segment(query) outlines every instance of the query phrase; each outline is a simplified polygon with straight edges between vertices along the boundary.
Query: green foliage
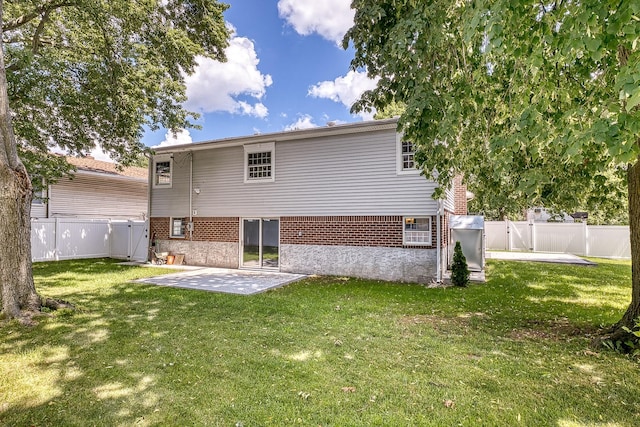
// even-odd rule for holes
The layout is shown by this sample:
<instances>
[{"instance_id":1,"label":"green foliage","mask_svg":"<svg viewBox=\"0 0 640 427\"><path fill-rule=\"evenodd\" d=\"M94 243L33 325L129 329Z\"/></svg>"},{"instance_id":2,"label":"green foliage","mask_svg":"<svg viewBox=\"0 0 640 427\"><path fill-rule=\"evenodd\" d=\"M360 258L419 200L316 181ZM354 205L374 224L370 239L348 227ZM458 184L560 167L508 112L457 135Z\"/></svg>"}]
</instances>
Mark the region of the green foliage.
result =
<instances>
[{"instance_id":1,"label":"green foliage","mask_svg":"<svg viewBox=\"0 0 640 427\"><path fill-rule=\"evenodd\" d=\"M453 261L451 267L451 280L454 286L463 287L468 286L470 277L470 271L469 271L466 259L462 251L461 245L459 241L456 241L454 249Z\"/></svg>"},{"instance_id":2,"label":"green foliage","mask_svg":"<svg viewBox=\"0 0 640 427\"><path fill-rule=\"evenodd\" d=\"M117 161L125 165L136 163L145 148L140 140L145 128L156 129L160 126L173 130L189 127L196 114L185 111L181 104L186 99L184 76L193 72L199 56L223 60L228 34L222 14L228 6L215 1L129 0L56 2L55 1L4 2L3 36L10 106L14 113L13 120L21 157L31 172L50 178L66 173L57 159L48 154L50 148L57 145L73 154L87 154L97 143Z\"/></svg>"},{"instance_id":3,"label":"green foliage","mask_svg":"<svg viewBox=\"0 0 640 427\"><path fill-rule=\"evenodd\" d=\"M455 175L463 174L470 190L479 195L489 194L496 208L513 211L524 207L540 205L559 210L604 210L617 207L627 191L624 176L628 163L636 162L640 151L637 141L640 133L640 31L638 2L629 0L542 3L533 1L506 2L499 0L460 2L445 0L426 1L354 0L355 24L345 37L344 46L352 42L356 52L353 68L365 67L370 75L380 77L377 88L365 93L353 109L360 110L373 106L380 110L393 103L407 105L399 121L405 137L422 145L415 158L425 171L439 170L438 180L446 189Z\"/></svg>"}]
</instances>

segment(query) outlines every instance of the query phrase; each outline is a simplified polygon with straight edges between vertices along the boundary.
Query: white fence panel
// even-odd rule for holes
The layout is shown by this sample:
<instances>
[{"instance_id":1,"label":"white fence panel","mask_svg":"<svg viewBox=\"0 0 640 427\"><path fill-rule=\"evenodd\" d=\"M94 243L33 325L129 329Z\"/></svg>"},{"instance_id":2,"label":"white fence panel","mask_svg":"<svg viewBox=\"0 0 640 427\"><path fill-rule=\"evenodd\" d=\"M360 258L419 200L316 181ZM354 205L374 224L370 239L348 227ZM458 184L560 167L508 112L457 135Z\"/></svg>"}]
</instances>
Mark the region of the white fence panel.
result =
<instances>
[{"instance_id":1,"label":"white fence panel","mask_svg":"<svg viewBox=\"0 0 640 427\"><path fill-rule=\"evenodd\" d=\"M578 255L598 257L625 258L631 258L629 232L629 226L594 226L582 223L537 223L492 221L485 223L485 236L487 250L503 250L526 251L532 249L537 252L571 253Z\"/></svg>"},{"instance_id":2,"label":"white fence panel","mask_svg":"<svg viewBox=\"0 0 640 427\"><path fill-rule=\"evenodd\" d=\"M631 258L630 239L630 231L628 226L589 226L587 242L588 248L588 252L590 256L599 257Z\"/></svg>"},{"instance_id":3,"label":"white fence panel","mask_svg":"<svg viewBox=\"0 0 640 427\"><path fill-rule=\"evenodd\" d=\"M68 259L110 257L110 244L109 240L110 230L109 220L61 219L56 222L56 249L57 259L63 260Z\"/></svg>"},{"instance_id":4,"label":"white fence panel","mask_svg":"<svg viewBox=\"0 0 640 427\"><path fill-rule=\"evenodd\" d=\"M147 261L149 254L148 229L148 223L145 221L131 221L131 245L130 254L131 260L140 261Z\"/></svg>"},{"instance_id":5,"label":"white fence panel","mask_svg":"<svg viewBox=\"0 0 640 427\"><path fill-rule=\"evenodd\" d=\"M147 225L147 221L112 221L111 246L111 257L113 258L140 261L146 261L148 256Z\"/></svg>"},{"instance_id":6,"label":"white fence panel","mask_svg":"<svg viewBox=\"0 0 640 427\"><path fill-rule=\"evenodd\" d=\"M579 255L587 255L586 240L586 224L582 223L534 223L533 228L533 251L538 252L569 253Z\"/></svg>"},{"instance_id":7,"label":"white fence panel","mask_svg":"<svg viewBox=\"0 0 640 427\"><path fill-rule=\"evenodd\" d=\"M509 250L518 251L528 251L532 249L532 245L531 232L532 234L531 225L527 222L514 222L508 221L509 230L508 228L509 238Z\"/></svg>"},{"instance_id":8,"label":"white fence panel","mask_svg":"<svg viewBox=\"0 0 640 427\"><path fill-rule=\"evenodd\" d=\"M485 221L485 234L486 238L485 243L487 249L496 250L508 250L508 244L506 223L503 221Z\"/></svg>"},{"instance_id":9,"label":"white fence panel","mask_svg":"<svg viewBox=\"0 0 640 427\"><path fill-rule=\"evenodd\" d=\"M128 259L130 246L130 226L128 221L112 221L111 226L111 257L119 259Z\"/></svg>"},{"instance_id":10,"label":"white fence panel","mask_svg":"<svg viewBox=\"0 0 640 427\"><path fill-rule=\"evenodd\" d=\"M48 261L69 259L109 257L142 261L147 260L147 223L143 221L119 221L83 219L56 218L31 220L31 230L32 261Z\"/></svg>"},{"instance_id":11,"label":"white fence panel","mask_svg":"<svg viewBox=\"0 0 640 427\"><path fill-rule=\"evenodd\" d=\"M51 261L56 259L56 241L55 239L56 219L40 219L31 221L31 241L32 261Z\"/></svg>"}]
</instances>

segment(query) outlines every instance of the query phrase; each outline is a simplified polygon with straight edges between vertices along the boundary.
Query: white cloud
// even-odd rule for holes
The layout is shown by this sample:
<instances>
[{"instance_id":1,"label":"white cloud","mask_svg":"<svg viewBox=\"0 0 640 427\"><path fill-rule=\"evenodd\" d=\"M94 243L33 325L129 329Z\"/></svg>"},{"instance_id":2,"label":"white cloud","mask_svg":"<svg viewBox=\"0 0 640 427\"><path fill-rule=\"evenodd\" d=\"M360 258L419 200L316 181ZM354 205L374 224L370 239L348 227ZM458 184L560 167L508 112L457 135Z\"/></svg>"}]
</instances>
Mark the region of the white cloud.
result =
<instances>
[{"instance_id":1,"label":"white cloud","mask_svg":"<svg viewBox=\"0 0 640 427\"><path fill-rule=\"evenodd\" d=\"M230 41L230 45L226 49L227 62L218 62L208 58L199 57L198 66L192 75L185 77L188 101L184 104L186 108L202 113L221 111L264 118L268 115L268 108L260 101L266 92L266 88L272 84L272 79L270 75L261 73L258 69L259 60L255 50L254 44L249 38L233 36ZM243 101L236 99L240 96L244 97ZM234 28L229 26L230 31L234 33ZM246 101L252 97L255 101Z\"/></svg>"},{"instance_id":2,"label":"white cloud","mask_svg":"<svg viewBox=\"0 0 640 427\"><path fill-rule=\"evenodd\" d=\"M285 127L284 131L298 130L302 129L306 129L318 127L318 125L314 123L312 117L309 115L304 115L299 117L297 121Z\"/></svg>"},{"instance_id":3,"label":"white cloud","mask_svg":"<svg viewBox=\"0 0 640 427\"><path fill-rule=\"evenodd\" d=\"M364 72L358 72L351 70L344 76L339 77L332 81L326 81L320 82L309 89L308 95L319 98L325 98L342 104L349 108L355 103L366 90L375 89L378 79L370 79ZM367 121L373 118L374 112L369 113L364 112L357 114Z\"/></svg>"},{"instance_id":4,"label":"white cloud","mask_svg":"<svg viewBox=\"0 0 640 427\"><path fill-rule=\"evenodd\" d=\"M337 45L341 45L342 39L347 30L353 26L355 12L350 6L352 0L279 0L278 5L279 16L284 19L301 35L308 35L316 33L328 40L335 42Z\"/></svg>"},{"instance_id":5,"label":"white cloud","mask_svg":"<svg viewBox=\"0 0 640 427\"><path fill-rule=\"evenodd\" d=\"M165 135L165 139L161 143L154 147L161 147L178 145L189 144L193 142L189 130L183 129L174 135L171 131L167 131Z\"/></svg>"}]
</instances>

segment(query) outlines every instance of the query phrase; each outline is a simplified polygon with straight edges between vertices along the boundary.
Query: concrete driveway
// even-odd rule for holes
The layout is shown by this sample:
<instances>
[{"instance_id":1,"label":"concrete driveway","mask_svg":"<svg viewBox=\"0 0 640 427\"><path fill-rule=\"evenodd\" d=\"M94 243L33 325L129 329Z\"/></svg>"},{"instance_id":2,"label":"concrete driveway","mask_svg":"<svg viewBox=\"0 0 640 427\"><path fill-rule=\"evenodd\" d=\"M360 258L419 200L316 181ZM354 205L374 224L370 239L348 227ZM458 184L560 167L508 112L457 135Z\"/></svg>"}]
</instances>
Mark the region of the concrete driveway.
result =
<instances>
[{"instance_id":1,"label":"concrete driveway","mask_svg":"<svg viewBox=\"0 0 640 427\"><path fill-rule=\"evenodd\" d=\"M165 275L135 280L134 282L181 288L246 295L259 293L282 286L305 277L305 275L278 272L228 269L202 267Z\"/></svg>"},{"instance_id":2,"label":"concrete driveway","mask_svg":"<svg viewBox=\"0 0 640 427\"><path fill-rule=\"evenodd\" d=\"M521 252L516 252L486 251L486 259L491 259L517 261L528 261L554 263L579 265L590 266L596 266L596 263L589 261L572 254L556 253Z\"/></svg>"}]
</instances>

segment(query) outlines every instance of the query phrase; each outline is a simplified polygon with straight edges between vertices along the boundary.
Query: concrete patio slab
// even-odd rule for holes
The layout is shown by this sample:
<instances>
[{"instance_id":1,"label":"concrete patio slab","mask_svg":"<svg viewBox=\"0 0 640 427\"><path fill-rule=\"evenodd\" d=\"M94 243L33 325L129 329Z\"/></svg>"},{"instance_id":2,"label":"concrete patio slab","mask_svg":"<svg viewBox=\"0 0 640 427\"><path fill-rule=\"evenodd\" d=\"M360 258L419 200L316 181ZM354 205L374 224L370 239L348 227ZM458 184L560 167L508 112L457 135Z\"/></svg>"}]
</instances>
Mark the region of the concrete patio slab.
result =
<instances>
[{"instance_id":1,"label":"concrete patio slab","mask_svg":"<svg viewBox=\"0 0 640 427\"><path fill-rule=\"evenodd\" d=\"M524 261L541 262L567 264L590 266L596 266L598 263L591 262L573 254L556 253L521 252L512 252L490 251L486 251L486 259L491 259L515 261Z\"/></svg>"},{"instance_id":2,"label":"concrete patio slab","mask_svg":"<svg viewBox=\"0 0 640 427\"><path fill-rule=\"evenodd\" d=\"M241 270L217 268L202 267L170 274L135 280L134 282L198 290L246 295L255 294L279 287L306 277L305 275L266 271Z\"/></svg>"}]
</instances>

